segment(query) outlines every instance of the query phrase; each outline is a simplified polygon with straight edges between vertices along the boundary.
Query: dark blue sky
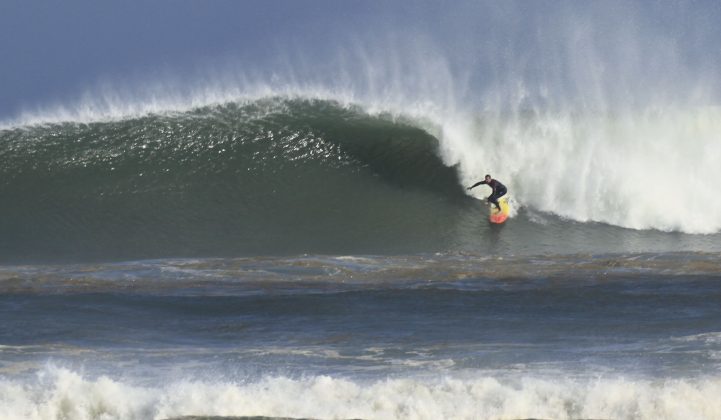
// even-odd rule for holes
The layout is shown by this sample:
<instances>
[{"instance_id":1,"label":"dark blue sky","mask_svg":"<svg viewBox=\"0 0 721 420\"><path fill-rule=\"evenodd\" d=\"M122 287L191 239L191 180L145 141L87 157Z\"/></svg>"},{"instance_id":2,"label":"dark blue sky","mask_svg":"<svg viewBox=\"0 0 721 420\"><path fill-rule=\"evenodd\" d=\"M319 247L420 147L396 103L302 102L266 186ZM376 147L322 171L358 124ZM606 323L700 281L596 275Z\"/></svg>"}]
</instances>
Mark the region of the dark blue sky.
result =
<instances>
[{"instance_id":1,"label":"dark blue sky","mask_svg":"<svg viewBox=\"0 0 721 420\"><path fill-rule=\"evenodd\" d=\"M452 70L470 69L472 88L512 72L527 81L544 79L547 84L573 90L589 82L588 69L584 67L589 57L597 61L594 66L603 69L601 86L607 89L617 80L627 84L619 92L648 83L647 91L659 90L682 79L714 78L721 55L721 7L717 1L664 2L558 2L554 1L486 2L425 2L260 0L256 1L195 1L181 0L133 1L42 1L6 0L0 3L0 120L14 116L26 108L71 100L100 82L129 83L162 77L166 73L191 78L201 69L229 61L241 66L261 70L281 53L303 57L310 62L320 62L356 40L374 39L373 47L390 62L404 50L403 42L421 39L445 55ZM401 40L392 48L382 42L384 33Z\"/></svg>"}]
</instances>

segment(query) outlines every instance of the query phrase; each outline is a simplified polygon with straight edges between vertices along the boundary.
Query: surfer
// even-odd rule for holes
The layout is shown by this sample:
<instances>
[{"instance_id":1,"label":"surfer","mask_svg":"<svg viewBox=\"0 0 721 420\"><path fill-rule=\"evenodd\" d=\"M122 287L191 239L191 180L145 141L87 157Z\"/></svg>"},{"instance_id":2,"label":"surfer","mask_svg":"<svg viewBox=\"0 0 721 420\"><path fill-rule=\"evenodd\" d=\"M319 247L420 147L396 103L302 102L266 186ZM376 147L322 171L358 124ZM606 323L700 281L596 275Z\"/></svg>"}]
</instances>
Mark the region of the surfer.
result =
<instances>
[{"instance_id":1,"label":"surfer","mask_svg":"<svg viewBox=\"0 0 721 420\"><path fill-rule=\"evenodd\" d=\"M494 204L499 211L501 210L497 199L503 196L507 193L507 188L500 182L494 179L489 175L485 175L485 179L467 188L467 190L470 190L477 186L485 184L492 188L492 193L487 199L490 203Z\"/></svg>"}]
</instances>

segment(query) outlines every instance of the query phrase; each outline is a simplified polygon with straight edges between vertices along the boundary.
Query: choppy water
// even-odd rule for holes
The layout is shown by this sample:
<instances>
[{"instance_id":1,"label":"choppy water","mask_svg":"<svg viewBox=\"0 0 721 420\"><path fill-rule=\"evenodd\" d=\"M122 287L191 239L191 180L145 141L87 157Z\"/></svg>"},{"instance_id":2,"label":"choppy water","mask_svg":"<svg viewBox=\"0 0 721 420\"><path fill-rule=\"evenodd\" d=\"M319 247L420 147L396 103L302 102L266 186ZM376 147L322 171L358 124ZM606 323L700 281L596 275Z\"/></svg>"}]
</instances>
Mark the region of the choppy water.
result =
<instances>
[{"instance_id":1,"label":"choppy water","mask_svg":"<svg viewBox=\"0 0 721 420\"><path fill-rule=\"evenodd\" d=\"M651 418L716 417L721 411L717 397L721 381L721 260L718 254L569 255L560 257L491 257L467 254L434 254L398 257L321 257L157 260L133 263L7 266L0 272L2 322L0 356L0 414L5 418L163 418L190 414L291 416L328 418L451 417Z\"/></svg>"}]
</instances>

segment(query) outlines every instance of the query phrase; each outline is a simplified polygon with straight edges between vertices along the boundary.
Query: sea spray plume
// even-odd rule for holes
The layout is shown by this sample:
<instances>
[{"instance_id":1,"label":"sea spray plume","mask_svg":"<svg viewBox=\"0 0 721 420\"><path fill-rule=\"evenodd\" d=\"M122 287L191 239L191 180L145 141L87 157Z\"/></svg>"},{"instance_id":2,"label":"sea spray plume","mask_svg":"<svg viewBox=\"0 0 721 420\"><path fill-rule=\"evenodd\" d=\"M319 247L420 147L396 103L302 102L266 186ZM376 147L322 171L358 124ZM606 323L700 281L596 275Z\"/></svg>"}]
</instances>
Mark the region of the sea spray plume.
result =
<instances>
[{"instance_id":1,"label":"sea spray plume","mask_svg":"<svg viewBox=\"0 0 721 420\"><path fill-rule=\"evenodd\" d=\"M123 83L106 79L89 88L76 99L23 112L16 119L3 122L2 127L9 128L47 123L116 121L148 115L187 111L194 108L232 103L246 103L269 97L331 100L343 105L360 105L369 113L411 117L451 115L457 108L458 77L452 73L448 59L431 40L421 34L385 34L370 40L347 35L342 42L338 42L333 54L311 62L302 52L279 51L272 61L260 64L228 59L222 60L222 65L211 63L194 71L192 75L180 76L168 70L149 80L135 79Z\"/></svg>"},{"instance_id":2,"label":"sea spray plume","mask_svg":"<svg viewBox=\"0 0 721 420\"><path fill-rule=\"evenodd\" d=\"M676 230L693 233L712 233L721 229L721 221L718 216L721 204L712 193L720 188L721 173L716 158L721 154L721 143L718 137L721 127L721 112L713 107L699 110L669 109L661 113L646 112L616 117L533 114L501 122L496 131L481 137L488 148L503 150L502 157L489 152L485 156L488 162L496 162L508 172L516 198L528 206L579 221L598 221L636 229Z\"/></svg>"},{"instance_id":3,"label":"sea spray plume","mask_svg":"<svg viewBox=\"0 0 721 420\"><path fill-rule=\"evenodd\" d=\"M537 34L536 38L528 41L531 47L514 54L498 55L496 78L488 89L484 107L473 127L462 134L444 136L445 150L464 150L471 153L449 153L449 163L458 163L463 181L470 182L490 171L509 182L513 194L523 205L579 221L596 221L637 229L674 230L695 233L713 233L721 229L720 207L712 192L721 188L718 166L711 157L719 155L719 109L714 105L719 98L718 79L708 71L718 59L717 54L701 59L709 43L701 43L671 19L673 32L666 26L655 26L656 20L669 21L669 16L658 16L636 4L605 3L588 5L589 11L567 4L551 13L539 13L533 26L522 28ZM467 136L476 138L479 144L470 147ZM693 192L683 193L684 186L692 186ZM511 39L506 48L518 45ZM692 59L698 66L687 65Z\"/></svg>"}]
</instances>

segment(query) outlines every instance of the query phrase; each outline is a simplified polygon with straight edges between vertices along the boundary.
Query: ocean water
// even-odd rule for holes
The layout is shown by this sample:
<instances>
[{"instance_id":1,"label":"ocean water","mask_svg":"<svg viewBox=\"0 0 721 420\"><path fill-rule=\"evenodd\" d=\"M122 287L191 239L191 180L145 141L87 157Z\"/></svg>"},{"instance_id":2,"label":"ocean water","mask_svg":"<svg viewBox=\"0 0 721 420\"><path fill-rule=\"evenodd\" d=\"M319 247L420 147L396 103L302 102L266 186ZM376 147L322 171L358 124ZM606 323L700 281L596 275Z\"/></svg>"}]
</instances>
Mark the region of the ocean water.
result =
<instances>
[{"instance_id":1,"label":"ocean water","mask_svg":"<svg viewBox=\"0 0 721 420\"><path fill-rule=\"evenodd\" d=\"M392 28L389 39L362 33L341 48L340 59L303 69L313 53L294 43L287 67L275 66L267 79L233 69L214 72L212 82L175 85L171 77L136 86L92 88L75 98L0 120L0 420L164 419L259 416L277 418L350 419L721 419L721 116L715 20L707 21L703 2L659 4L656 16L641 3L525 4L457 6L467 13L441 11L452 31L424 34ZM488 224L485 187L465 190L488 172L508 186L513 214L503 226Z\"/></svg>"},{"instance_id":2,"label":"ocean water","mask_svg":"<svg viewBox=\"0 0 721 420\"><path fill-rule=\"evenodd\" d=\"M545 257L504 257L454 253L379 257L319 256L155 260L117 263L5 266L0 272L2 325L0 415L4 418L172 418L185 415L253 415L312 418L717 418L721 410L718 394L721 389L721 264L718 254L696 253L585 255Z\"/></svg>"}]
</instances>

